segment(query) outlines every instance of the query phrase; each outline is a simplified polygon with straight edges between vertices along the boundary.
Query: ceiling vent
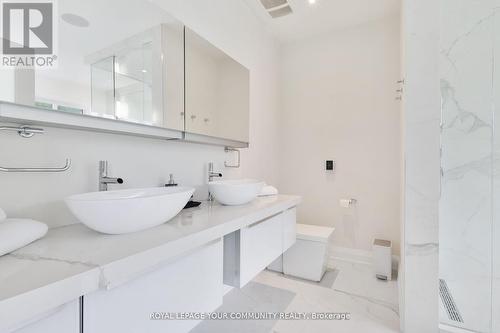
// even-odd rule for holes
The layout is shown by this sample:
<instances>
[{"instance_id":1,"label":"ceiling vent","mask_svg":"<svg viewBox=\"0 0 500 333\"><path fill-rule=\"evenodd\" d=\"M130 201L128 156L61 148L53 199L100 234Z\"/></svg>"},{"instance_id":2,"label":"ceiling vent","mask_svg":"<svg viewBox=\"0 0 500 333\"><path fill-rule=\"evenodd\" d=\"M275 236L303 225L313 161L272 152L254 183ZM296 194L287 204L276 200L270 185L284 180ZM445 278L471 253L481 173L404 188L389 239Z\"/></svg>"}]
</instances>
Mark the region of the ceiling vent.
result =
<instances>
[{"instance_id":1,"label":"ceiling vent","mask_svg":"<svg viewBox=\"0 0 500 333\"><path fill-rule=\"evenodd\" d=\"M292 13L293 12L287 0L260 0L263 6L272 18L276 18L288 15Z\"/></svg>"}]
</instances>

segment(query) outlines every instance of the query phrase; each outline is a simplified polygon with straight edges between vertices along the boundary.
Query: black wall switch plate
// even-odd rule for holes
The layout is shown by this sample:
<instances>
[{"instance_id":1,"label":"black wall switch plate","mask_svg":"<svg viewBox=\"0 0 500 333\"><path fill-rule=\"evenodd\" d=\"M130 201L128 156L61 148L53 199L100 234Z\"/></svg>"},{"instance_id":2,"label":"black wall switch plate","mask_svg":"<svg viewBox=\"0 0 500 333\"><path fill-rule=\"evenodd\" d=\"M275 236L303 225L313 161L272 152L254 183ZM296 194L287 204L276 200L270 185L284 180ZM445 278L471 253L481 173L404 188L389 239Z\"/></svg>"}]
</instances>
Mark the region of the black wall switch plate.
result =
<instances>
[{"instance_id":1,"label":"black wall switch plate","mask_svg":"<svg viewBox=\"0 0 500 333\"><path fill-rule=\"evenodd\" d=\"M334 161L332 160L327 160L326 163L326 170L329 171L333 171L334 169Z\"/></svg>"}]
</instances>

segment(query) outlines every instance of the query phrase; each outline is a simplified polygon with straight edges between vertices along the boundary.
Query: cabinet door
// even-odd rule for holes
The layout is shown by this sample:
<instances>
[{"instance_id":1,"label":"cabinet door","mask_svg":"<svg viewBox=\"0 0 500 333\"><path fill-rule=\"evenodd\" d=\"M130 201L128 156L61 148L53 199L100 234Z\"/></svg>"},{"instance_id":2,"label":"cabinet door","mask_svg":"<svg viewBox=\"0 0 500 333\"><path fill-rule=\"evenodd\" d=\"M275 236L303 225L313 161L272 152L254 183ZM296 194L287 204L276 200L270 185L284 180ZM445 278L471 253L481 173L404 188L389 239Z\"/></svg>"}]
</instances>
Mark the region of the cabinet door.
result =
<instances>
[{"instance_id":1,"label":"cabinet door","mask_svg":"<svg viewBox=\"0 0 500 333\"><path fill-rule=\"evenodd\" d=\"M163 84L154 86L154 89L160 87L162 91L156 91L157 96L163 96L163 127L175 130L183 131L185 126L184 121L184 26L181 22L171 21L172 22L162 24L162 39L163 71Z\"/></svg>"},{"instance_id":2,"label":"cabinet door","mask_svg":"<svg viewBox=\"0 0 500 333\"><path fill-rule=\"evenodd\" d=\"M79 333L80 324L79 313L79 304L78 300L76 300L61 306L42 317L33 321L14 331L14 333Z\"/></svg>"},{"instance_id":3,"label":"cabinet door","mask_svg":"<svg viewBox=\"0 0 500 333\"><path fill-rule=\"evenodd\" d=\"M244 286L268 266L272 263L296 242L296 209L295 207L288 210L243 228L224 237L224 284L240 288Z\"/></svg>"},{"instance_id":4,"label":"cabinet door","mask_svg":"<svg viewBox=\"0 0 500 333\"><path fill-rule=\"evenodd\" d=\"M279 256L282 254L282 222L283 214L279 214L241 229L240 240L240 287L245 285L263 270Z\"/></svg>"},{"instance_id":5,"label":"cabinet door","mask_svg":"<svg viewBox=\"0 0 500 333\"><path fill-rule=\"evenodd\" d=\"M248 69L246 68L188 28L185 28L185 109L186 113L185 132L201 135L247 143L249 139L249 83L250 77Z\"/></svg>"},{"instance_id":6,"label":"cabinet door","mask_svg":"<svg viewBox=\"0 0 500 333\"><path fill-rule=\"evenodd\" d=\"M296 241L296 208L294 207L284 212L282 221L283 225L283 253L291 247Z\"/></svg>"},{"instance_id":7,"label":"cabinet door","mask_svg":"<svg viewBox=\"0 0 500 333\"><path fill-rule=\"evenodd\" d=\"M122 333L187 332L197 325L199 321L193 320L152 320L151 316L155 313L206 312L212 311L222 304L222 243L220 239L214 243L210 243L190 254L184 256L124 285L108 291L101 291L85 296L84 307L84 329L86 333L101 333L118 332Z\"/></svg>"}]
</instances>

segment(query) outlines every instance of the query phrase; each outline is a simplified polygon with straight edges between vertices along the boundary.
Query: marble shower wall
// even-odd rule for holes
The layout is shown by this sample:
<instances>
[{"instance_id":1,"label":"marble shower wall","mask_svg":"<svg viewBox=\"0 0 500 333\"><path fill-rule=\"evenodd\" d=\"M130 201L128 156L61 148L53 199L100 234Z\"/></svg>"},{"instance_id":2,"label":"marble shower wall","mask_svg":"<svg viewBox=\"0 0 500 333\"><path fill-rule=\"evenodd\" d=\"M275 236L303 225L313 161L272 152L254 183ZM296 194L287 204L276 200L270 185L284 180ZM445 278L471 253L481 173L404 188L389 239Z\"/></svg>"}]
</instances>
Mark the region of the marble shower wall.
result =
<instances>
[{"instance_id":1,"label":"marble shower wall","mask_svg":"<svg viewBox=\"0 0 500 333\"><path fill-rule=\"evenodd\" d=\"M500 45L500 0L404 0L402 17L403 25L403 75L406 81L403 103L404 116L405 190L405 216L402 253L403 271L401 291L403 308L402 314L402 330L407 333L439 332L438 280L439 274L447 280L464 315L478 329L484 332L500 332L500 277L500 178L500 133L494 136L493 127L500 124L500 69ZM442 162L440 149L441 141L441 109L442 113ZM439 173L441 162L443 167L443 178Z\"/></svg>"},{"instance_id":2,"label":"marble shower wall","mask_svg":"<svg viewBox=\"0 0 500 333\"><path fill-rule=\"evenodd\" d=\"M440 203L439 228L439 276L446 281L464 320L464 328L480 332L491 332L491 279L492 241L491 232L493 217L492 145L494 132L493 93L493 80L494 60L493 47L494 21L494 0L441 0L441 21L440 66L442 106L442 133L441 137L442 151L441 163L442 169L442 193ZM447 323L447 316L442 316L441 320Z\"/></svg>"},{"instance_id":3,"label":"marble shower wall","mask_svg":"<svg viewBox=\"0 0 500 333\"><path fill-rule=\"evenodd\" d=\"M439 71L439 7L435 0L405 0L403 4L403 75L406 81L403 100L404 120L402 125L404 129L404 151L405 159L404 178L405 214L404 218L403 277L401 287L402 303L404 304L402 314L402 330L406 333L427 333L438 332L438 237L438 206L440 191L440 106Z\"/></svg>"}]
</instances>

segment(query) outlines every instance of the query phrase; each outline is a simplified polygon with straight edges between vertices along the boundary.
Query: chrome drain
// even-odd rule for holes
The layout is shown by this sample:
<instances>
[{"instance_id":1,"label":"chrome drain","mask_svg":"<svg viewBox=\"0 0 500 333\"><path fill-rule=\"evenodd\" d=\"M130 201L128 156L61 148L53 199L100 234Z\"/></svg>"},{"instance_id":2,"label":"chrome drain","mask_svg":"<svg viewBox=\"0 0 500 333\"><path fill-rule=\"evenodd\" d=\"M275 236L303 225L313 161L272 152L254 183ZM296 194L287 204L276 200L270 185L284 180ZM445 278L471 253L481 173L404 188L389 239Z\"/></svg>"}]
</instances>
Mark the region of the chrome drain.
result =
<instances>
[{"instance_id":1,"label":"chrome drain","mask_svg":"<svg viewBox=\"0 0 500 333\"><path fill-rule=\"evenodd\" d=\"M439 289L440 297L445 308L447 312L449 319L458 322L462 323L464 322L456 304L450 292L446 283L443 279L439 279Z\"/></svg>"}]
</instances>

